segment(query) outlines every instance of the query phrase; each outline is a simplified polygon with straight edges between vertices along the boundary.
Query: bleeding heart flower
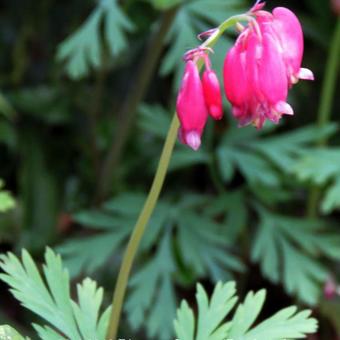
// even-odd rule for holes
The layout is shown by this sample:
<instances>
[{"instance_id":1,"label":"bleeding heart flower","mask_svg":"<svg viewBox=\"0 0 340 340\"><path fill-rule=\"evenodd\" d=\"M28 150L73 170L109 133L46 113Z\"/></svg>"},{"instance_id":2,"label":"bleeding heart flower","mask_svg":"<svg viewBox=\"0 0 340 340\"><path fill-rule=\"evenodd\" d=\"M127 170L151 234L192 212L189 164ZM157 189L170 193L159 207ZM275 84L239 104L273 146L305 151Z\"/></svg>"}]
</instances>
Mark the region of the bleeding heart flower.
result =
<instances>
[{"instance_id":1,"label":"bleeding heart flower","mask_svg":"<svg viewBox=\"0 0 340 340\"><path fill-rule=\"evenodd\" d=\"M208 113L204 97L203 89L198 69L195 63L191 60L187 61L182 81L177 100L177 105L176 105L178 117L181 123L180 134L179 136L181 141L189 146L196 151L200 147L201 141L201 136L208 117Z\"/></svg>"},{"instance_id":2,"label":"bleeding heart flower","mask_svg":"<svg viewBox=\"0 0 340 340\"><path fill-rule=\"evenodd\" d=\"M286 101L289 88L300 79L314 79L313 74L310 70L301 68L303 52L303 36L301 26L295 14L283 7L274 8L273 14L261 9L262 5L253 8L252 14L256 17L241 33L234 46L227 54L224 65L224 82L226 95L232 106L233 115L239 120L241 126L252 123L260 129L267 118L276 124L283 114L293 115L293 109Z\"/></svg>"},{"instance_id":3,"label":"bleeding heart flower","mask_svg":"<svg viewBox=\"0 0 340 340\"><path fill-rule=\"evenodd\" d=\"M202 81L205 101L209 113L215 120L219 120L223 117L222 101L220 87L218 78L215 72L210 69L206 69L203 74Z\"/></svg>"}]
</instances>

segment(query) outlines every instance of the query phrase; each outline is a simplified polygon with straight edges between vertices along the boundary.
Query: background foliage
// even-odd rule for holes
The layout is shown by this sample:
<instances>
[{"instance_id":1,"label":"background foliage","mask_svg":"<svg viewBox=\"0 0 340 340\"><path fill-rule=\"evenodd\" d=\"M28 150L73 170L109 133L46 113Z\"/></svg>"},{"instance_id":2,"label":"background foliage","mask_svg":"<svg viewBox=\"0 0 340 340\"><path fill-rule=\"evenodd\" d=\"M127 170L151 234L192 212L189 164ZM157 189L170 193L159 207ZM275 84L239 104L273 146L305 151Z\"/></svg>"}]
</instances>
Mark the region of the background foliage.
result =
<instances>
[{"instance_id":1,"label":"background foliage","mask_svg":"<svg viewBox=\"0 0 340 340\"><path fill-rule=\"evenodd\" d=\"M107 306L125 245L149 187L172 115L179 79L183 68L182 53L198 44L196 34L215 26L229 16L243 11L252 4L242 0L125 0L48 1L14 0L0 5L0 164L0 244L2 253L27 249L39 264L47 245L60 253L77 290L73 303L66 307L78 324L85 321L81 311L90 303L98 318L98 324L91 324L86 335L73 333L78 331L77 325L63 325L57 320L47 320L73 339L102 331L107 312L99 308L102 301ZM225 103L225 118L217 123L209 122L201 148L197 153L177 143L163 192L140 249L127 296L121 336L142 339L174 339L173 319L183 297L192 306L198 280L210 294L218 281L236 280L242 302L257 304L260 312L264 299L264 292L245 294L249 290L267 289L269 300L253 327L257 314L249 319L249 327L259 328L262 321L288 305L312 308L314 316L319 319L318 339L331 339L340 336L340 300L325 301L322 287L330 277L339 278L340 243L339 224L340 193L339 100L333 102L331 121L321 126L316 118L327 55L336 20L326 0L268 1L268 8L283 5L293 9L302 20L306 38L304 65L315 72L315 83L300 83L291 91L290 99L295 111L295 117L284 119L279 126L268 125L260 132L251 127L238 129L230 115L229 105ZM9 323L23 334L31 336L31 321L42 338L50 339L54 330L40 324L11 297L5 284L1 284L0 324ZM219 41L212 58L213 67L221 74L223 59L235 36L232 31ZM309 193L316 187L321 191L317 208L311 215L307 210ZM192 319L188 304L183 302L177 315L176 330L180 329L184 317ZM60 260L49 251L45 261L64 277ZM206 298L205 290L198 285L198 303ZM50 309L57 318L58 307L51 302ZM98 288L87 276L94 278L105 290ZM289 319L296 311L290 309L285 317ZM60 280L60 285L68 285L68 280ZM228 289L220 284L214 289ZM339 93L339 83L334 93Z\"/></svg>"}]
</instances>

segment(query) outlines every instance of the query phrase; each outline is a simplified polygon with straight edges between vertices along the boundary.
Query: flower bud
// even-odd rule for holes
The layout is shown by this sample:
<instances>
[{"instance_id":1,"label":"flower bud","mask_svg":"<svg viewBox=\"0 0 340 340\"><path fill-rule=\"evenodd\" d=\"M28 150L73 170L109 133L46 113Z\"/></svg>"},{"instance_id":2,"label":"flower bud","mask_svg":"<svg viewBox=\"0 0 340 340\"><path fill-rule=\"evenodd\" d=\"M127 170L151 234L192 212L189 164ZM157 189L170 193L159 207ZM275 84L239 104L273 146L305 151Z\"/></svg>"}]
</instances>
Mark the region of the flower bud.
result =
<instances>
[{"instance_id":1,"label":"flower bud","mask_svg":"<svg viewBox=\"0 0 340 340\"><path fill-rule=\"evenodd\" d=\"M204 96L208 111L209 114L216 120L220 120L223 115L222 103L221 92L218 78L216 74L213 70L205 70L202 80Z\"/></svg>"},{"instance_id":2,"label":"flower bud","mask_svg":"<svg viewBox=\"0 0 340 340\"><path fill-rule=\"evenodd\" d=\"M337 294L337 287L336 283L333 278L328 278L324 286L324 297L329 300L333 299Z\"/></svg>"},{"instance_id":3,"label":"flower bud","mask_svg":"<svg viewBox=\"0 0 340 340\"><path fill-rule=\"evenodd\" d=\"M204 98L203 89L198 69L196 65L192 60L187 61L181 85L177 99L176 110L177 108L177 114L181 124L180 133L180 139L182 143L186 144L196 151L200 146L202 133L207 120L208 114Z\"/></svg>"}]
</instances>

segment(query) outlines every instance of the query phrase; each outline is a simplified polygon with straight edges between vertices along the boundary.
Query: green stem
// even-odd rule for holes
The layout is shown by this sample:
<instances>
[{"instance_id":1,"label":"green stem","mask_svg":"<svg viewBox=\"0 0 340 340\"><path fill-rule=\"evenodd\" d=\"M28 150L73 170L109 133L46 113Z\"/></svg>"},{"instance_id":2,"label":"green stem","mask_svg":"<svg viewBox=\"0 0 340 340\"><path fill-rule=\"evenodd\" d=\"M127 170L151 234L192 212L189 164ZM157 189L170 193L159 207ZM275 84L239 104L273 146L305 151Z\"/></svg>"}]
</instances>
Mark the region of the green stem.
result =
<instances>
[{"instance_id":1,"label":"green stem","mask_svg":"<svg viewBox=\"0 0 340 340\"><path fill-rule=\"evenodd\" d=\"M333 37L331 42L329 54L326 66L325 74L321 92L321 97L319 106L317 123L320 128L322 128L327 125L331 117L331 110L335 92L337 75L340 63L340 17L338 17L336 26ZM307 216L311 218L315 217L317 214L319 200L321 192L319 187L316 186L311 189L307 206ZM318 146L321 147L326 146L329 138L325 137L318 141Z\"/></svg>"},{"instance_id":2,"label":"green stem","mask_svg":"<svg viewBox=\"0 0 340 340\"><path fill-rule=\"evenodd\" d=\"M113 306L110 324L108 329L107 338L110 339L116 339L121 310L130 272L134 258L148 222L155 207L164 181L168 166L176 139L179 126L177 115L174 115L162 152L157 170L149 194L137 221L134 229L129 241L120 270L117 281L112 304Z\"/></svg>"},{"instance_id":3,"label":"green stem","mask_svg":"<svg viewBox=\"0 0 340 340\"><path fill-rule=\"evenodd\" d=\"M120 317L131 268L141 240L145 231L148 222L156 205L159 196L162 188L168 167L176 139L179 127L179 122L176 114L174 114L165 142L153 182L150 190L148 196L131 235L125 252L118 276L112 302L112 309L107 334L107 339L116 339L119 325ZM243 20L249 20L249 15L238 15L230 18L220 25L209 38L200 47L212 47L227 28L231 27L237 22ZM198 62L199 69L203 65Z\"/></svg>"}]
</instances>

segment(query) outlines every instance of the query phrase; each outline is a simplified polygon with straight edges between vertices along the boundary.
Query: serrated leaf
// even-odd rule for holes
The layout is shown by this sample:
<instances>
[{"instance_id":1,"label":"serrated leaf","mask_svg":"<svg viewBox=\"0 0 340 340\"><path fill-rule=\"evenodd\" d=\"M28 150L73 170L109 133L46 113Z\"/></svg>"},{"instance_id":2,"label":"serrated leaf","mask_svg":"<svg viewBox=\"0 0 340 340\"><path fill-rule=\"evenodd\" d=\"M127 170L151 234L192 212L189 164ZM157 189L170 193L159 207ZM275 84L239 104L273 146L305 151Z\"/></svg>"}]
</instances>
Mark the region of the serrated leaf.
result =
<instances>
[{"instance_id":1,"label":"serrated leaf","mask_svg":"<svg viewBox=\"0 0 340 340\"><path fill-rule=\"evenodd\" d=\"M294 306L290 306L278 312L270 318L261 323L247 333L241 340L264 339L272 340L283 339L288 339L305 338L307 334L315 333L318 327L316 319L310 318L311 311L306 310L296 313L297 308Z\"/></svg>"},{"instance_id":2,"label":"serrated leaf","mask_svg":"<svg viewBox=\"0 0 340 340\"><path fill-rule=\"evenodd\" d=\"M219 325L232 309L236 303L237 299L235 296L236 291L234 282L231 282L224 285L220 281L215 287L210 302L206 293L202 286L198 284L197 289L196 298L198 306L198 314L197 329L196 340L206 340L213 339L215 334L220 332ZM223 331L226 331L225 327ZM224 336L227 336L225 332Z\"/></svg>"},{"instance_id":3,"label":"serrated leaf","mask_svg":"<svg viewBox=\"0 0 340 340\"><path fill-rule=\"evenodd\" d=\"M147 328L148 336L166 340L170 338L172 334L172 321L175 314L175 295L171 275L175 268L170 242L170 236L167 231L162 239L161 243L157 252L138 272L133 275L130 281L130 286L131 292L128 297L126 304L126 308L130 324L135 330L145 324ZM157 307L149 308L154 305L152 301L157 301Z\"/></svg>"},{"instance_id":4,"label":"serrated leaf","mask_svg":"<svg viewBox=\"0 0 340 340\"><path fill-rule=\"evenodd\" d=\"M262 209L259 210L261 219L256 236L255 241L252 246L252 260L260 263L261 271L265 277L276 283L282 280L285 290L290 294L296 294L303 302L313 305L317 302L321 291L321 287L327 278L328 274L327 268L317 258L321 255L332 258L337 258L340 254L339 250L340 238L330 229L325 227L321 221L309 220L304 220L273 214ZM282 273L280 268L283 268Z\"/></svg>"},{"instance_id":5,"label":"serrated leaf","mask_svg":"<svg viewBox=\"0 0 340 340\"><path fill-rule=\"evenodd\" d=\"M0 277L4 281L11 287L12 294L20 301L22 305L36 314L41 318L49 323L54 329L46 325L32 324L42 340L60 339L62 334L66 337L74 340L88 338L104 340L102 327L107 324L107 316L105 316L105 322L99 315L99 310L102 302L103 294L102 289L97 287L96 283L89 279L85 279L81 285L78 285L78 295L79 305L70 298L70 283L68 273L63 267L60 256L56 255L52 250L47 249L45 255L45 264L43 265L44 281L35 263L27 251L23 250L21 262L13 253L2 255L0 265L4 272Z\"/></svg>"},{"instance_id":6,"label":"serrated leaf","mask_svg":"<svg viewBox=\"0 0 340 340\"><path fill-rule=\"evenodd\" d=\"M321 207L321 211L325 214L328 214L335 210L339 209L340 207L340 176L338 176L326 191L326 192L322 201Z\"/></svg>"},{"instance_id":7,"label":"serrated leaf","mask_svg":"<svg viewBox=\"0 0 340 340\"><path fill-rule=\"evenodd\" d=\"M198 305L198 315L196 321L193 311L188 305L186 301L182 301L180 308L177 311L177 317L174 322L177 337L181 340L223 340L227 339L240 340L252 340L256 339L277 340L301 338L305 338L307 334L315 333L317 329L317 321L310 317L311 312L307 310L296 313L297 308L293 306L283 309L251 329L264 304L266 294L264 290L254 293L249 291L244 302L239 305L231 321L226 321L225 319L237 301L235 283L231 282L223 284L220 281L216 286L210 301L207 294L202 286L198 284L196 298Z\"/></svg>"},{"instance_id":8,"label":"serrated leaf","mask_svg":"<svg viewBox=\"0 0 340 340\"><path fill-rule=\"evenodd\" d=\"M112 56L115 56L127 47L126 32L130 32L133 28L132 24L121 10L116 0L101 0L84 24L74 33L59 44L57 51L57 60L66 60L66 68L67 72L71 78L78 79L88 74L91 67L99 67L102 61L102 52L103 48L100 33L100 23L104 19L104 37L108 44Z\"/></svg>"},{"instance_id":9,"label":"serrated leaf","mask_svg":"<svg viewBox=\"0 0 340 340\"><path fill-rule=\"evenodd\" d=\"M138 216L140 210L144 204L145 194L127 192L116 197L103 204L102 209L90 210L83 210L73 215L73 219L88 229L102 232L86 237L75 237L67 240L57 247L58 252L62 254L66 266L69 270L72 276L75 277L83 271L88 274L92 273L104 265L108 260L125 242L130 234ZM160 201L157 206L149 222L148 231L142 241L141 246L141 250L145 251L154 245L171 209L167 202Z\"/></svg>"},{"instance_id":10,"label":"serrated leaf","mask_svg":"<svg viewBox=\"0 0 340 340\"><path fill-rule=\"evenodd\" d=\"M325 184L329 180L335 177L339 174L340 170L340 149L335 148L331 149L329 148L327 149L320 149L311 151L304 156L294 167L293 171L299 179L303 181L308 180L313 182L316 184Z\"/></svg>"},{"instance_id":11,"label":"serrated leaf","mask_svg":"<svg viewBox=\"0 0 340 340\"><path fill-rule=\"evenodd\" d=\"M214 222L206 217L186 212L185 214L182 214L179 220L178 239L178 243L183 259L184 263L200 277L207 273L216 281L221 279L230 277L230 270L241 271L244 269L242 262L228 250L226 241L221 236L218 230L219 226ZM200 251L204 248L204 252ZM201 227L203 224L204 228Z\"/></svg>"},{"instance_id":12,"label":"serrated leaf","mask_svg":"<svg viewBox=\"0 0 340 340\"><path fill-rule=\"evenodd\" d=\"M228 336L232 338L240 337L247 333L249 329L253 324L258 316L263 306L266 296L265 290L261 290L256 293L249 292L246 297L244 302L238 306L233 318L231 324L230 330Z\"/></svg>"}]
</instances>

